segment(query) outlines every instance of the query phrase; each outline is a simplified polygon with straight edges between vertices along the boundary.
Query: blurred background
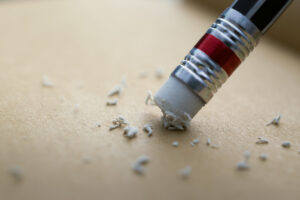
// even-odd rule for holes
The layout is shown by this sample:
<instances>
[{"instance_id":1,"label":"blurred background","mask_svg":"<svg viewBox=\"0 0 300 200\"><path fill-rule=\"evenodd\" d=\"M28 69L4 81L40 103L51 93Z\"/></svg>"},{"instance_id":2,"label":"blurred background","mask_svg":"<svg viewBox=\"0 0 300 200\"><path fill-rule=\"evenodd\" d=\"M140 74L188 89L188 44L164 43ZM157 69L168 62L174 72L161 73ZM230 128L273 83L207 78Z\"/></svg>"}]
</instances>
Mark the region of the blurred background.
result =
<instances>
[{"instance_id":1,"label":"blurred background","mask_svg":"<svg viewBox=\"0 0 300 200\"><path fill-rule=\"evenodd\" d=\"M300 1L295 0L288 9L288 11L283 13L283 14L266 34L266 36L271 38L275 41L292 49L300 52L300 27L297 20L300 20ZM232 0L160 0L162 1L181 2L186 5L200 9L204 7L217 16L234 1ZM12 3L38 1L45 1L43 0L0 0L0 3ZM148 1L160 1L158 0L145 0Z\"/></svg>"}]
</instances>

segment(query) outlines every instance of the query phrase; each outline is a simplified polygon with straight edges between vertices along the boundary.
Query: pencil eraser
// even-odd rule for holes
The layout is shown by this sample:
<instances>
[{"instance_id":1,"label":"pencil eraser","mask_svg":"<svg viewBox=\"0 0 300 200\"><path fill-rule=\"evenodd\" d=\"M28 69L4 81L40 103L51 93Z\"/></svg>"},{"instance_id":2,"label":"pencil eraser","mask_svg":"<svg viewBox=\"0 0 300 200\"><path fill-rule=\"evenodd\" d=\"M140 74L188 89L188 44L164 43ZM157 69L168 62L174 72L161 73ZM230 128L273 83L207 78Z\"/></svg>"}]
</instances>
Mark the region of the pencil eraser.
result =
<instances>
[{"instance_id":1,"label":"pencil eraser","mask_svg":"<svg viewBox=\"0 0 300 200\"><path fill-rule=\"evenodd\" d=\"M164 115L163 120L164 126L167 128L172 127L175 129L187 128L189 122L196 114L205 104L203 100L198 96L188 87L179 80L174 77L170 76L168 80L165 83L158 91L154 96L154 100L156 104L162 111ZM167 115L172 115L169 119Z\"/></svg>"}]
</instances>

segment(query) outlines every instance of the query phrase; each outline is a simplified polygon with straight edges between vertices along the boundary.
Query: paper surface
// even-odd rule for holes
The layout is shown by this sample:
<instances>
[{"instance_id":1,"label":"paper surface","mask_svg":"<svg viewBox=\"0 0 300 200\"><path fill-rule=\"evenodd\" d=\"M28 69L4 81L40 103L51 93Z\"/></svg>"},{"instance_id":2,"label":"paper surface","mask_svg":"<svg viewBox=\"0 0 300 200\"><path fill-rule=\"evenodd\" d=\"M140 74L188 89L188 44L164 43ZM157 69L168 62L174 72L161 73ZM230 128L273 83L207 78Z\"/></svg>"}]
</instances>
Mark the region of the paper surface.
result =
<instances>
[{"instance_id":1,"label":"paper surface","mask_svg":"<svg viewBox=\"0 0 300 200\"><path fill-rule=\"evenodd\" d=\"M190 7L178 1L158 1L150 0L68 1L56 1L0 2L0 81L0 199L76 199L271 199L298 199L300 182L300 138L300 111L300 59L298 55L264 38L255 50L228 80L210 102L194 118L187 132L173 132L164 130L161 125L159 108L144 105L148 89L156 92L174 69L217 17L207 11ZM123 135L123 129L108 130L112 120L120 115L124 117L134 126L140 128L136 138L129 140ZM108 92L121 81L123 76L127 77L126 85L116 106L106 106ZM148 155L152 161L146 165L144 177L132 172L132 164L139 155ZM16 183L8 172L8 168L12 163L24 169L22 181ZM244 151L251 151L248 171L236 171L236 164L242 160ZM190 166L192 170L188 179L182 180L178 171L186 166ZM161 79L156 79L155 72L158 64L165 67L165 76ZM153 134L150 138L141 130L147 122L153 125ZM280 113L282 117L279 127L265 125ZM42 87L42 78L45 74L53 84L52 88ZM255 145L258 137L267 138L270 144ZM291 141L291 147L287 149L281 147L282 141ZM268 160L264 162L258 159L261 153L268 154ZM217 149L205 145L209 136L212 145L219 145ZM190 143L198 138L201 142L193 147ZM148 72L148 77L140 78L139 73ZM180 142L176 149L171 145L174 141Z\"/></svg>"}]
</instances>

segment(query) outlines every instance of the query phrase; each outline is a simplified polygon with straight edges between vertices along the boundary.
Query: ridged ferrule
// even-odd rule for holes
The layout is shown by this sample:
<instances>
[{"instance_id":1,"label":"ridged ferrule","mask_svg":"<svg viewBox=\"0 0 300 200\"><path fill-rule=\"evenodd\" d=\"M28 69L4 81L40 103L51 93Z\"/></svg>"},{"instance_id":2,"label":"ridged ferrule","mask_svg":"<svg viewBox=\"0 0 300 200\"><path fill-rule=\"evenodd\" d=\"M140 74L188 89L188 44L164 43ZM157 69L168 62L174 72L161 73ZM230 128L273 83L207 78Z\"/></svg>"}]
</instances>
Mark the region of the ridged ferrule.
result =
<instances>
[{"instance_id":1,"label":"ridged ferrule","mask_svg":"<svg viewBox=\"0 0 300 200\"><path fill-rule=\"evenodd\" d=\"M219 87L220 87L239 65L250 53L258 43L261 33L253 23L246 17L237 11L228 7L212 25L204 36L200 40L184 59L179 66L175 69L171 75L185 84L206 103L210 100Z\"/></svg>"}]
</instances>

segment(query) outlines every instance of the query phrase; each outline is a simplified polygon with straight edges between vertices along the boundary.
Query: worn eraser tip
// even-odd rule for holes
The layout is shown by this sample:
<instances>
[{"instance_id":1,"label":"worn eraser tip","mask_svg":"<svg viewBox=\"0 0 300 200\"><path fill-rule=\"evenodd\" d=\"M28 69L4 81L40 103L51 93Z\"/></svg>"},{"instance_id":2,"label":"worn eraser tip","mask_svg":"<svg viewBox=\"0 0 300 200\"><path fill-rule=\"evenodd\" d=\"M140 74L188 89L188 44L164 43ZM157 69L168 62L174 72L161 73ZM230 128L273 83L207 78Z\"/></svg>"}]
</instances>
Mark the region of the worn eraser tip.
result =
<instances>
[{"instance_id":1,"label":"worn eraser tip","mask_svg":"<svg viewBox=\"0 0 300 200\"><path fill-rule=\"evenodd\" d=\"M154 96L154 100L156 104L162 111L164 115L170 112L175 115L177 120L185 121L188 115L189 120L194 117L199 110L205 105L204 101L198 96L188 87L180 81L174 77L170 76L168 80L165 83L158 91Z\"/></svg>"}]
</instances>

